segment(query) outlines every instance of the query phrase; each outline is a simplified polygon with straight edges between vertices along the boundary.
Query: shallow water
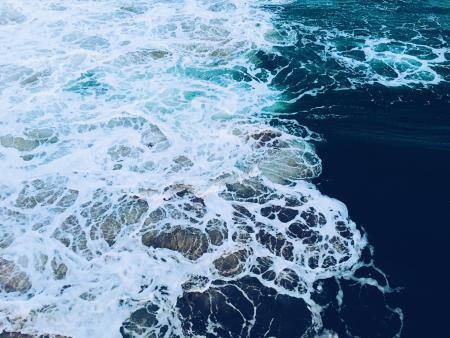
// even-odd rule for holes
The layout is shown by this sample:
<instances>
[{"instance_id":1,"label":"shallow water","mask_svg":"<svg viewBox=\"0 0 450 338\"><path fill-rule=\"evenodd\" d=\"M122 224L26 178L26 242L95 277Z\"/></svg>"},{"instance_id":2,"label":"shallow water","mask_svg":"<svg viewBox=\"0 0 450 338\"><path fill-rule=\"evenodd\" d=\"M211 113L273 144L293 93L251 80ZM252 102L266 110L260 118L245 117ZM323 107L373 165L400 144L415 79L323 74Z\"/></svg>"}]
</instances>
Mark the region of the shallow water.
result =
<instances>
[{"instance_id":1,"label":"shallow water","mask_svg":"<svg viewBox=\"0 0 450 338\"><path fill-rule=\"evenodd\" d=\"M0 123L0 296L0 328L10 332L63 335L72 337L281 336L400 336L404 313L391 296L398 292L374 264L365 232L350 219L344 204L321 193L313 182L321 175L322 163L314 148L324 138L308 128L300 116L314 120L338 117L339 100L353 100L346 91L361 92L360 101L380 105L376 95L386 88L428 88L433 98L448 100L449 54L447 28L439 23L448 15L446 7L430 4L431 15L424 15L423 8L402 13L403 5L392 1L358 5L353 2L207 1L36 1L7 1L0 5L0 103L2 119ZM362 292L377 319L370 332L352 319L353 306ZM354 21L344 24L341 17L350 10L355 11ZM392 21L388 14L394 11L399 21ZM372 9L379 18L366 14ZM441 140L441 148L450 144Z\"/></svg>"}]
</instances>

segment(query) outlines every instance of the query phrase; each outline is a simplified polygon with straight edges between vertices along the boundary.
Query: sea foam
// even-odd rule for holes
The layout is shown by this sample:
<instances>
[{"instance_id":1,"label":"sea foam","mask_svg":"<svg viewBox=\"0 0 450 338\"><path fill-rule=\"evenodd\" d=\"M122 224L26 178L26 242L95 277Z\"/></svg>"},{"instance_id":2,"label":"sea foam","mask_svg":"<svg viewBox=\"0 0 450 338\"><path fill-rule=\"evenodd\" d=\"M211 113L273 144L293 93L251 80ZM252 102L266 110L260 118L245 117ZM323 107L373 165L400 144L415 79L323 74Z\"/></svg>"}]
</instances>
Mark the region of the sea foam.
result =
<instances>
[{"instance_id":1,"label":"sea foam","mask_svg":"<svg viewBox=\"0 0 450 338\"><path fill-rule=\"evenodd\" d=\"M259 305L250 293L253 288L278 305L273 289L296 310L304 309L303 320L309 333L321 331L320 306L312 298L318 280L334 276L352 277L367 244L365 236L348 217L345 205L320 193L310 180L321 174L321 163L311 142L318 136L299 125L302 135L269 126L266 111L277 102L280 92L270 87L270 80L277 74L255 66L258 50L270 51L274 46L292 43L291 36L277 36L271 12L263 9L264 2L175 0L171 1L20 1L5 2L0 8L0 103L2 120L0 124L0 266L0 329L33 334L57 334L74 337L170 336L221 335L220 327L230 334L257 335ZM220 294L236 306L246 299L253 303L255 314L245 319L240 332L228 327L213 313L204 312L199 325L195 324L195 299Z\"/></svg>"}]
</instances>

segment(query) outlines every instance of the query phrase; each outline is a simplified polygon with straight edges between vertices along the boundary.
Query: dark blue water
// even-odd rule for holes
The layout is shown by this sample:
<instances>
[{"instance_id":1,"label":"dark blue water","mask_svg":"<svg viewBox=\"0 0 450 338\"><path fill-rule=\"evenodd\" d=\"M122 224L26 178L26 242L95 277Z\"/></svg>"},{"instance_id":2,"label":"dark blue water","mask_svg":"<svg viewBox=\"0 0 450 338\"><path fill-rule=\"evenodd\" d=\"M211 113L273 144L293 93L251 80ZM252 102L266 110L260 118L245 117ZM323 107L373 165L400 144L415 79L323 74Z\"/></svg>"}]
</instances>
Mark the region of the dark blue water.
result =
<instances>
[{"instance_id":1,"label":"dark blue water","mask_svg":"<svg viewBox=\"0 0 450 338\"><path fill-rule=\"evenodd\" d=\"M285 91L286 103L280 110L283 119L293 119L324 136L325 141L316 145L324 164L324 171L317 183L321 191L346 203L354 220L365 229L374 251L373 257L376 265L386 273L391 285L401 287L400 292L384 295L369 287L344 286L344 307L321 314L325 326L342 336L393 337L398 323L387 310L389 304L401 307L404 315L402 337L449 337L450 329L446 320L450 298L448 269L450 232L450 84L450 1L298 1L277 9L283 22L289 22L287 31L300 37L296 47L279 48L279 55L262 55L263 63L274 70L284 67L273 82Z\"/></svg>"},{"instance_id":2,"label":"dark blue water","mask_svg":"<svg viewBox=\"0 0 450 338\"><path fill-rule=\"evenodd\" d=\"M324 172L319 184L322 191L345 201L354 220L365 227L371 243L375 248L375 262L385 272L392 284L404 287L396 296L396 303L402 308L405 315L403 337L447 337L450 333L447 321L450 275L446 268L448 264L448 244L450 237L449 221L450 199L449 195L450 183L448 176L450 169L450 155L448 151L404 146L393 141L375 140L357 134L368 125L354 123L355 133L339 134L328 130L327 142L319 147L320 154L328 160L325 164ZM328 129L325 125L316 129Z\"/></svg>"}]
</instances>

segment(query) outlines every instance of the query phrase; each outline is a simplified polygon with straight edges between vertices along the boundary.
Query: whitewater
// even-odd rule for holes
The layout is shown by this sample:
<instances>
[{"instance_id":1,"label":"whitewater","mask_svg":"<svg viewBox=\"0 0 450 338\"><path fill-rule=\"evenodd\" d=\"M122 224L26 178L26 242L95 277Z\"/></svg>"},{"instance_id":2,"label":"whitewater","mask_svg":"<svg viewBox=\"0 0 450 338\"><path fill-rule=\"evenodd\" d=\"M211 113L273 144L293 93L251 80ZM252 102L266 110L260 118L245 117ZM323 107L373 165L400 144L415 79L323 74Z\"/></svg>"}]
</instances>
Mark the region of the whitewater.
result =
<instances>
[{"instance_id":1,"label":"whitewater","mask_svg":"<svg viewBox=\"0 0 450 338\"><path fill-rule=\"evenodd\" d=\"M285 123L271 124L270 116L275 116L283 93L269 84L282 68L272 72L259 66L258 56L261 51L277 53L272 48L295 43L295 34L278 32L274 23L277 14L266 7L268 1L198 0L151 1L93 0L18 0L1 2L0 8L0 331L80 337L280 336L287 324L300 336L333 336L322 329L319 280L335 276L376 286L383 292L392 291L388 283L380 284L376 279L355 277L355 269L373 262L360 259L368 246L365 234L349 218L345 204L321 194L311 180L320 175L322 166L313 146L321 137L304 126ZM285 324L275 309L281 301L290 304L299 321ZM229 313L233 319L222 318L220 313ZM272 305L263 309L267 297ZM338 293L337 302L342 304L342 293ZM401 309L392 310L401 318Z\"/></svg>"}]
</instances>

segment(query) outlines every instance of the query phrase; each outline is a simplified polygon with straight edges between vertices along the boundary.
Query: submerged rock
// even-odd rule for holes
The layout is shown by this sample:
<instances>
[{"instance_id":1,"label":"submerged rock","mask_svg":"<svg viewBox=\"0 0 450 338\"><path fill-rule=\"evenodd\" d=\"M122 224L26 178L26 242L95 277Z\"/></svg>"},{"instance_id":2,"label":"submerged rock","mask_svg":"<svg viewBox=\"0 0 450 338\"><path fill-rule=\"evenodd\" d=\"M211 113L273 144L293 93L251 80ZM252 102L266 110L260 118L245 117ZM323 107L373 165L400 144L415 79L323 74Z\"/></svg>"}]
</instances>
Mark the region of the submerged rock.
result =
<instances>
[{"instance_id":1,"label":"submerged rock","mask_svg":"<svg viewBox=\"0 0 450 338\"><path fill-rule=\"evenodd\" d=\"M188 259L195 260L202 256L208 249L208 239L205 233L196 228L176 226L175 227L160 231L156 230L150 231L146 233L142 236L142 242L145 246L157 248L164 248L179 252Z\"/></svg>"},{"instance_id":2,"label":"submerged rock","mask_svg":"<svg viewBox=\"0 0 450 338\"><path fill-rule=\"evenodd\" d=\"M40 144L45 143L56 143L58 140L58 136L54 129L48 128L39 128L37 129L27 129L24 133L24 135L28 137L28 138L36 141Z\"/></svg>"},{"instance_id":3,"label":"submerged rock","mask_svg":"<svg viewBox=\"0 0 450 338\"><path fill-rule=\"evenodd\" d=\"M183 155L181 155L174 158L173 163L171 166L171 171L173 172L177 172L185 170L187 170L193 166L194 164L189 158Z\"/></svg>"},{"instance_id":4,"label":"submerged rock","mask_svg":"<svg viewBox=\"0 0 450 338\"><path fill-rule=\"evenodd\" d=\"M245 202L258 203L263 204L276 197L275 192L263 184L259 181L254 179L250 180L246 179L241 182L226 183L226 190L220 193L221 197L227 200L241 202Z\"/></svg>"},{"instance_id":5,"label":"submerged rock","mask_svg":"<svg viewBox=\"0 0 450 338\"><path fill-rule=\"evenodd\" d=\"M26 139L22 137L19 137L8 134L9 135L1 136L0 139L0 143L3 147L16 149L19 151L29 151L33 150L39 146L39 142L32 140Z\"/></svg>"},{"instance_id":6,"label":"submerged rock","mask_svg":"<svg viewBox=\"0 0 450 338\"><path fill-rule=\"evenodd\" d=\"M128 195L123 195L118 201L118 205L117 212L119 220L124 224L128 225L136 223L141 219L142 215L148 211L149 207L147 201L140 197L135 195L132 196Z\"/></svg>"},{"instance_id":7,"label":"submerged rock","mask_svg":"<svg viewBox=\"0 0 450 338\"><path fill-rule=\"evenodd\" d=\"M53 271L54 278L57 280L65 279L68 269L67 265L61 262L55 258L53 258L51 262L51 266Z\"/></svg>"},{"instance_id":8,"label":"submerged rock","mask_svg":"<svg viewBox=\"0 0 450 338\"><path fill-rule=\"evenodd\" d=\"M32 181L24 183L24 187L20 192L16 202L17 206L24 209L32 209L38 206L52 206L52 211L58 212L62 212L74 204L78 196L78 191L72 189L68 189L67 186L68 179L59 175L55 176L52 176L41 179L36 179Z\"/></svg>"},{"instance_id":9,"label":"submerged rock","mask_svg":"<svg viewBox=\"0 0 450 338\"><path fill-rule=\"evenodd\" d=\"M290 291L299 291L302 293L306 292L306 289L301 282L299 277L296 272L290 269L286 268L285 267L278 275L275 281L275 284L280 286Z\"/></svg>"},{"instance_id":10,"label":"submerged rock","mask_svg":"<svg viewBox=\"0 0 450 338\"><path fill-rule=\"evenodd\" d=\"M312 207L311 207L307 209L308 210L302 212L300 216L305 220L307 225L311 227L321 226L326 225L327 221L325 217L322 213L316 211L316 209Z\"/></svg>"},{"instance_id":11,"label":"submerged rock","mask_svg":"<svg viewBox=\"0 0 450 338\"><path fill-rule=\"evenodd\" d=\"M45 79L49 77L50 74L51 76L51 71L47 69L45 70L37 71L32 74L21 81L20 84L24 86L29 85L31 86L36 85L41 83L42 84Z\"/></svg>"},{"instance_id":12,"label":"submerged rock","mask_svg":"<svg viewBox=\"0 0 450 338\"><path fill-rule=\"evenodd\" d=\"M31 335L27 334L23 334L19 332L10 332L4 331L0 333L0 338L35 338L36 336Z\"/></svg>"},{"instance_id":13,"label":"submerged rock","mask_svg":"<svg viewBox=\"0 0 450 338\"><path fill-rule=\"evenodd\" d=\"M86 226L90 227L90 239L94 240L102 238L106 241L109 246L114 245L121 230L126 226L138 223L144 214L148 211L149 207L146 200L136 195L123 195L118 199L112 197L106 192L102 190L98 190L94 195L94 201L84 205L80 215L85 219Z\"/></svg>"},{"instance_id":14,"label":"submerged rock","mask_svg":"<svg viewBox=\"0 0 450 338\"><path fill-rule=\"evenodd\" d=\"M244 249L237 251L227 255L222 256L217 259L213 262L220 275L225 277L229 277L234 276L242 272L247 258L249 255L248 251Z\"/></svg>"},{"instance_id":15,"label":"submerged rock","mask_svg":"<svg viewBox=\"0 0 450 338\"><path fill-rule=\"evenodd\" d=\"M144 223L144 229L152 229L157 225L164 226L166 217L175 220L187 221L192 224L196 224L204 221L204 217L207 213L207 209L204 200L193 193L191 186L181 184L179 185L173 185L165 188L165 193L170 193L170 197L165 198L163 205L150 212Z\"/></svg>"},{"instance_id":16,"label":"submerged rock","mask_svg":"<svg viewBox=\"0 0 450 338\"><path fill-rule=\"evenodd\" d=\"M100 223L100 228L103 239L107 242L109 246L112 246L115 242L118 235L120 231L122 226L121 225L114 217L107 217ZM96 229L94 228L95 227L91 228L91 238L96 238L93 234L92 230Z\"/></svg>"},{"instance_id":17,"label":"submerged rock","mask_svg":"<svg viewBox=\"0 0 450 338\"><path fill-rule=\"evenodd\" d=\"M249 221L254 222L255 220L255 215L252 214L248 209L241 205L237 204L233 204L232 206L234 210L233 213L233 219L236 223L237 224L246 225Z\"/></svg>"},{"instance_id":18,"label":"submerged rock","mask_svg":"<svg viewBox=\"0 0 450 338\"><path fill-rule=\"evenodd\" d=\"M217 281L206 292L186 292L177 300L177 306L179 310L183 331L186 336L229 337L301 337L312 325L311 315L305 302L301 299L279 294L274 289L263 286L256 278L247 277L234 281L227 282Z\"/></svg>"},{"instance_id":19,"label":"submerged rock","mask_svg":"<svg viewBox=\"0 0 450 338\"><path fill-rule=\"evenodd\" d=\"M262 130L262 131L250 134L249 137L250 138L257 141L256 146L259 147L265 146L269 144L273 146L277 145L279 143L279 139L282 135L283 134L279 131L275 130Z\"/></svg>"},{"instance_id":20,"label":"submerged rock","mask_svg":"<svg viewBox=\"0 0 450 338\"><path fill-rule=\"evenodd\" d=\"M320 233L312 229L302 222L293 222L289 227L287 233L291 238L298 239L302 240L304 244L315 244L321 241L322 241L323 237L320 234Z\"/></svg>"},{"instance_id":21,"label":"submerged rock","mask_svg":"<svg viewBox=\"0 0 450 338\"><path fill-rule=\"evenodd\" d=\"M269 151L265 157L258 163L258 167L263 175L275 183L285 184L294 181L302 179L310 179L319 176L321 171L321 164L319 159L313 152L306 152L302 149L298 149L294 146L288 148Z\"/></svg>"},{"instance_id":22,"label":"submerged rock","mask_svg":"<svg viewBox=\"0 0 450 338\"><path fill-rule=\"evenodd\" d=\"M133 159L135 159L139 157L139 155L144 151L139 148L134 147L121 144L123 145L116 145L109 148L107 153L111 158L113 161L118 162L122 161L128 158Z\"/></svg>"},{"instance_id":23,"label":"submerged rock","mask_svg":"<svg viewBox=\"0 0 450 338\"><path fill-rule=\"evenodd\" d=\"M14 292L25 293L30 289L32 285L30 280L26 273L20 270L20 268L13 262L0 257L0 291L8 293Z\"/></svg>"},{"instance_id":24,"label":"submerged rock","mask_svg":"<svg viewBox=\"0 0 450 338\"><path fill-rule=\"evenodd\" d=\"M148 124L147 128L142 134L141 140L142 144L143 144L149 148L156 151L160 151L164 150L170 146L169 142L167 138L157 126L152 124Z\"/></svg>"},{"instance_id":25,"label":"submerged rock","mask_svg":"<svg viewBox=\"0 0 450 338\"><path fill-rule=\"evenodd\" d=\"M228 230L225 222L222 221L218 219L214 218L214 219L209 220L206 227L206 232L212 245L218 246L222 245L227 238L228 236Z\"/></svg>"},{"instance_id":26,"label":"submerged rock","mask_svg":"<svg viewBox=\"0 0 450 338\"><path fill-rule=\"evenodd\" d=\"M58 142L58 137L56 133L53 129L47 128L42 128L38 129L30 129L25 131L24 134L25 137L19 136L15 136L10 134L2 136L0 136L0 145L6 148L13 148L21 152L31 151L43 144L54 143Z\"/></svg>"},{"instance_id":27,"label":"submerged rock","mask_svg":"<svg viewBox=\"0 0 450 338\"><path fill-rule=\"evenodd\" d=\"M263 207L261 210L261 215L268 218L272 220L276 218L277 217L281 222L286 223L291 221L297 216L298 212L297 210L280 206L274 205L272 205L267 207Z\"/></svg>"},{"instance_id":28,"label":"submerged rock","mask_svg":"<svg viewBox=\"0 0 450 338\"><path fill-rule=\"evenodd\" d=\"M115 63L120 66L139 65L147 64L155 61L156 60L161 60L169 58L172 54L168 51L160 49L140 49L138 50L126 53L126 54L119 57L115 60ZM131 10L127 9L131 7L126 7L128 12Z\"/></svg>"},{"instance_id":29,"label":"submerged rock","mask_svg":"<svg viewBox=\"0 0 450 338\"><path fill-rule=\"evenodd\" d=\"M167 325L162 325L158 323L157 314L160 309L157 305L150 302L148 302L145 306L131 313L130 317L122 323L122 325L120 328L120 332L124 338L133 338L138 336L149 337L164 337L169 328Z\"/></svg>"},{"instance_id":30,"label":"submerged rock","mask_svg":"<svg viewBox=\"0 0 450 338\"><path fill-rule=\"evenodd\" d=\"M291 261L294 259L293 254L293 244L285 238L285 237L282 233L278 233L274 235L262 229L256 234L256 239L271 252L276 255L284 258Z\"/></svg>"},{"instance_id":31,"label":"submerged rock","mask_svg":"<svg viewBox=\"0 0 450 338\"><path fill-rule=\"evenodd\" d=\"M72 215L67 218L53 233L53 237L61 242L61 243L75 252L80 254L84 256L88 259L92 259L92 252L88 249L87 244L87 237L85 232L82 228L77 217Z\"/></svg>"},{"instance_id":32,"label":"submerged rock","mask_svg":"<svg viewBox=\"0 0 450 338\"><path fill-rule=\"evenodd\" d=\"M191 291L194 289L201 289L205 287L209 281L209 278L204 276L194 275L189 276L189 280L182 284L182 287L183 291Z\"/></svg>"},{"instance_id":33,"label":"submerged rock","mask_svg":"<svg viewBox=\"0 0 450 338\"><path fill-rule=\"evenodd\" d=\"M251 268L251 272L259 275L262 274L266 273L273 265L273 259L269 256L265 256L263 257L258 257L257 256L256 261L254 264Z\"/></svg>"},{"instance_id":34,"label":"submerged rock","mask_svg":"<svg viewBox=\"0 0 450 338\"><path fill-rule=\"evenodd\" d=\"M131 128L135 130L142 130L148 123L148 121L144 118L140 116L136 116L124 115L126 116L115 117L111 119L106 123L101 123L100 126L104 128L106 127L112 129L121 127L126 128Z\"/></svg>"},{"instance_id":35,"label":"submerged rock","mask_svg":"<svg viewBox=\"0 0 450 338\"><path fill-rule=\"evenodd\" d=\"M71 338L71 337L59 335L51 335L45 334L41 335L31 334L27 334L19 332L14 332L2 331L0 334L0 338Z\"/></svg>"},{"instance_id":36,"label":"submerged rock","mask_svg":"<svg viewBox=\"0 0 450 338\"><path fill-rule=\"evenodd\" d=\"M256 166L260 171L263 176L275 183L282 184L287 184L293 181L304 179L310 179L318 176L321 171L321 162L310 145L304 141L297 139L284 139L283 134L278 131L267 130L263 130L258 132L247 135L247 141L251 142L253 149L252 153L242 158L238 163L238 167L248 171Z\"/></svg>"},{"instance_id":37,"label":"submerged rock","mask_svg":"<svg viewBox=\"0 0 450 338\"><path fill-rule=\"evenodd\" d=\"M1 229L0 227L0 249L2 249L6 248L12 244L15 238L13 234L9 233L8 233L6 229ZM1 212L0 214L1 216Z\"/></svg>"}]
</instances>

